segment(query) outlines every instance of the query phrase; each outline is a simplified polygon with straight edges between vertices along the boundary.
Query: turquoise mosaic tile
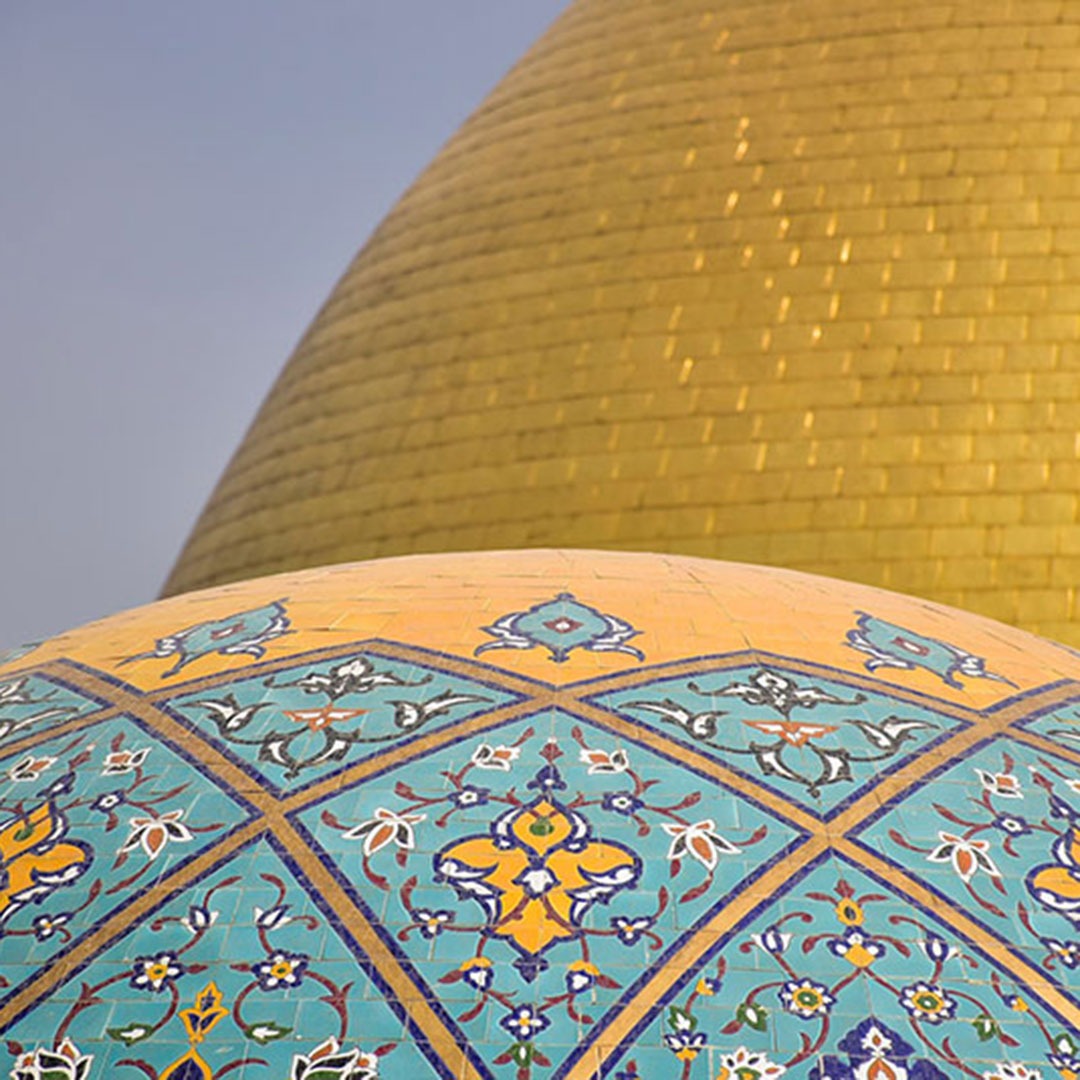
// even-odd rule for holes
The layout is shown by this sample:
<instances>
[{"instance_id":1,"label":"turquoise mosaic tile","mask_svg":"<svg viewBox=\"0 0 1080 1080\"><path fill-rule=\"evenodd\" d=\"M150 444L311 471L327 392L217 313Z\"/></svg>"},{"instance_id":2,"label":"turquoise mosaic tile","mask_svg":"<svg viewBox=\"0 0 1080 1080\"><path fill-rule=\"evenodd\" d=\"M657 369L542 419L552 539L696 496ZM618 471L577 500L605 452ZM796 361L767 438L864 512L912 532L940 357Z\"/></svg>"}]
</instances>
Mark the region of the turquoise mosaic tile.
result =
<instances>
[{"instance_id":1,"label":"turquoise mosaic tile","mask_svg":"<svg viewBox=\"0 0 1080 1080\"><path fill-rule=\"evenodd\" d=\"M0 747L19 739L50 729L80 716L85 716L102 708L105 703L58 680L42 675L32 673L8 677L0 682Z\"/></svg>"},{"instance_id":2,"label":"turquoise mosaic tile","mask_svg":"<svg viewBox=\"0 0 1080 1080\"><path fill-rule=\"evenodd\" d=\"M1020 722L1019 726L1035 734L1040 735L1057 744L1064 749L1080 753L1080 698L1062 703L1047 711Z\"/></svg>"},{"instance_id":3,"label":"turquoise mosaic tile","mask_svg":"<svg viewBox=\"0 0 1080 1080\"><path fill-rule=\"evenodd\" d=\"M297 814L298 822L407 963L456 1020L469 1044L498 1050L489 1066L541 1056L557 1067L617 1003L633 995L643 970L660 962L720 904L801 842L798 831L761 806L675 761L558 711L550 711L466 739L342 791Z\"/></svg>"},{"instance_id":4,"label":"turquoise mosaic tile","mask_svg":"<svg viewBox=\"0 0 1080 1080\"><path fill-rule=\"evenodd\" d=\"M187 724L197 729L273 792L295 791L312 782L382 752L421 733L441 731L475 715L519 700L519 696L479 681L371 653L357 653L342 658L223 681L212 688L167 699L162 703Z\"/></svg>"},{"instance_id":5,"label":"turquoise mosaic tile","mask_svg":"<svg viewBox=\"0 0 1080 1080\"><path fill-rule=\"evenodd\" d=\"M1080 962L1077 924L1080 914L1080 766L1006 736L990 739L884 808L857 832L860 841L975 919L1054 980L1069 984Z\"/></svg>"},{"instance_id":6,"label":"turquoise mosaic tile","mask_svg":"<svg viewBox=\"0 0 1080 1080\"><path fill-rule=\"evenodd\" d=\"M131 717L122 715L37 744L31 752L0 758L0 983L6 995L105 919L251 817L244 803L221 789L197 764Z\"/></svg>"},{"instance_id":7,"label":"turquoise mosaic tile","mask_svg":"<svg viewBox=\"0 0 1080 1080\"><path fill-rule=\"evenodd\" d=\"M791 1080L865 1080L869 1077L939 1079L947 1076L1028 1077L1062 1056L1061 1038L1074 1038L1060 1017L1033 1002L1013 979L975 946L880 879L835 855L825 855L775 896L767 899L686 974L627 1039L612 1066L618 1078L688 1075L690 1061L708 1059L703 1075L730 1080L746 1077L765 1080L783 1075Z\"/></svg>"},{"instance_id":8,"label":"turquoise mosaic tile","mask_svg":"<svg viewBox=\"0 0 1080 1080\"><path fill-rule=\"evenodd\" d=\"M395 1076L478 1080L1079 1080L1080 1048L1080 747L1074 746L1080 685L1060 673L897 599L887 620L832 602L816 642L786 623L759 648L743 626L759 616L760 572L752 573L739 617L694 600L699 583L662 603L649 585L592 605L592 579L565 586L544 576L532 596L486 597L450 618L447 580L408 586L409 602L435 605L395 615L378 589L352 591L359 607L307 603L265 596L196 598L190 618L172 609L85 655L55 655L15 689L8 707L67 710L26 722L0 762L0 1022L11 1080L373 1080ZM106 701L70 700L53 674L68 665ZM428 634L423 644L391 641L393 629ZM693 632L664 630L693 607Z\"/></svg>"},{"instance_id":9,"label":"turquoise mosaic tile","mask_svg":"<svg viewBox=\"0 0 1080 1080\"><path fill-rule=\"evenodd\" d=\"M354 1080L384 1072L417 1078L444 1075L424 1058L400 1006L389 1006L380 987L365 970L367 961L349 932L328 915L289 859L262 839L163 904L153 917L133 928L21 1017L5 1033L21 1054L30 1056L43 1044L70 1042L78 1054L91 1058L93 1075L173 1077L182 1080L224 1076L295 1077L303 1073Z\"/></svg>"},{"instance_id":10,"label":"turquoise mosaic tile","mask_svg":"<svg viewBox=\"0 0 1080 1080\"><path fill-rule=\"evenodd\" d=\"M835 679L809 676L787 669L779 659L765 667L759 664L711 671L705 662L699 674L660 678L645 685L597 694L594 703L667 737L683 742L702 754L767 787L821 819L831 818L885 775L966 725L950 715L890 696L847 685Z\"/></svg>"}]
</instances>

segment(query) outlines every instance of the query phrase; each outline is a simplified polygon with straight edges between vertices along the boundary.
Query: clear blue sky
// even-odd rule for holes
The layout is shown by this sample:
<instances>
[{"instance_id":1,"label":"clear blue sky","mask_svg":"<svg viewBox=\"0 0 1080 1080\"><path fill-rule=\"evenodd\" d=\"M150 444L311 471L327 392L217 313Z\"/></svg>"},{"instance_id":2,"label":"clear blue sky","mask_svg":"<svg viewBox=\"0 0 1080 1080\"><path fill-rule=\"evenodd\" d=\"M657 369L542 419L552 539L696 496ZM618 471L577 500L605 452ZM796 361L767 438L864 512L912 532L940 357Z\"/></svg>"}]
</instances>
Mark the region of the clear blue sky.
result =
<instances>
[{"instance_id":1,"label":"clear blue sky","mask_svg":"<svg viewBox=\"0 0 1080 1080\"><path fill-rule=\"evenodd\" d=\"M427 161L563 6L567 0L102 0L0 0L0 374L2 381L0 500L0 647L44 636L153 598L202 504L288 353L357 248Z\"/></svg>"}]
</instances>

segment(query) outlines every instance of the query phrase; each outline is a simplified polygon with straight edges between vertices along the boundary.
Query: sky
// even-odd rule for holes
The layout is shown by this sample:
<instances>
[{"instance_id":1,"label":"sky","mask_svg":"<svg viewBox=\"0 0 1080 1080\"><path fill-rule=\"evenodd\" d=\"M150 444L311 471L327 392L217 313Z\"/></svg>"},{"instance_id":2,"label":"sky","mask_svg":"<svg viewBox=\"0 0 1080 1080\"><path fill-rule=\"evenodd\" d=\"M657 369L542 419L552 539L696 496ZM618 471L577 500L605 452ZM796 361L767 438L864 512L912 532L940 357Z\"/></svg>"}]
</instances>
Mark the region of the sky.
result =
<instances>
[{"instance_id":1,"label":"sky","mask_svg":"<svg viewBox=\"0 0 1080 1080\"><path fill-rule=\"evenodd\" d=\"M0 440L0 647L35 640L154 598L200 509L293 346L362 242L444 142L565 5L566 0L99 0L0 0Z\"/></svg>"}]
</instances>

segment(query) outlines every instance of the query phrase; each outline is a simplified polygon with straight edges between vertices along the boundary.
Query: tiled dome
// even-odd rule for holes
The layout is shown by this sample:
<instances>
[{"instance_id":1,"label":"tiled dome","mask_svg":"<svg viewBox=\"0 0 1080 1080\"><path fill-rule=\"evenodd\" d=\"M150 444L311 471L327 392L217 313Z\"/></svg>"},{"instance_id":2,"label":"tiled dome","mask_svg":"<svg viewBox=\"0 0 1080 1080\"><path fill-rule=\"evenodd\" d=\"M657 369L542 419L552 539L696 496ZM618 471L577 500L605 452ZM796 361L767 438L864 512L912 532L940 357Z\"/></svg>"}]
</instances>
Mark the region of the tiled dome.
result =
<instances>
[{"instance_id":1,"label":"tiled dome","mask_svg":"<svg viewBox=\"0 0 1080 1080\"><path fill-rule=\"evenodd\" d=\"M790 572L670 556L543 551L390 559L267 578L174 598L96 623L6 658L0 670L0 1020L14 1080L220 1080L358 1080L375 1077L775 1080L1031 1079L1080 1076L1080 724L1080 659L1070 650L978 617L869 588Z\"/></svg>"}]
</instances>

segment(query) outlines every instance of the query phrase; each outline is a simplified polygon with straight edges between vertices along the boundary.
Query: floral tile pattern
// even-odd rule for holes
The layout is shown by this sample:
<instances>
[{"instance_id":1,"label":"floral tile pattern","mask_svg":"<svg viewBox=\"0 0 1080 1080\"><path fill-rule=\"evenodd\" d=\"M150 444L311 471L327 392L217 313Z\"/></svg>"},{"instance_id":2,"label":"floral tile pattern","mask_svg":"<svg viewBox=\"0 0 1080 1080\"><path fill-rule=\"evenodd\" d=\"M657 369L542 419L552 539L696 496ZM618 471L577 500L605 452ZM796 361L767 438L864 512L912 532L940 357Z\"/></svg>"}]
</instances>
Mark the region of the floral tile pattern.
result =
<instances>
[{"instance_id":1,"label":"floral tile pattern","mask_svg":"<svg viewBox=\"0 0 1080 1080\"><path fill-rule=\"evenodd\" d=\"M918 788L888 807L858 834L860 841L895 862L937 894L958 905L993 932L1003 935L1050 979L1069 981L1067 975L1080 966L1080 801L1080 765L1001 735L978 746L974 752L944 770L926 787Z\"/></svg>"},{"instance_id":2,"label":"floral tile pattern","mask_svg":"<svg viewBox=\"0 0 1080 1080\"><path fill-rule=\"evenodd\" d=\"M1040 1071L1074 1053L1074 1035L1053 1012L1039 1006L984 953L929 913L916 910L884 882L841 859L826 858L771 900L704 957L701 966L678 982L663 1008L626 1041L619 1076L689 1076L697 1058L709 1059L701 1074L716 1077L892 1077L991 1076L1016 1078Z\"/></svg>"},{"instance_id":3,"label":"floral tile pattern","mask_svg":"<svg viewBox=\"0 0 1080 1080\"><path fill-rule=\"evenodd\" d=\"M1067 750L1080 751L1080 698L1070 698L1064 702L1058 703L1056 707L1034 715L1018 723L1018 727L1030 732L1044 736L1048 740Z\"/></svg>"},{"instance_id":4,"label":"floral tile pattern","mask_svg":"<svg viewBox=\"0 0 1080 1080\"><path fill-rule=\"evenodd\" d=\"M29 751L0 758L0 989L7 994L96 925L220 840L252 814L236 794L226 791L192 761L128 716L118 716L69 735L58 734Z\"/></svg>"},{"instance_id":5,"label":"floral tile pattern","mask_svg":"<svg viewBox=\"0 0 1080 1080\"><path fill-rule=\"evenodd\" d=\"M0 748L20 738L37 733L78 717L87 715L101 709L105 702L80 692L58 680L35 674L8 677L0 682Z\"/></svg>"},{"instance_id":6,"label":"floral tile pattern","mask_svg":"<svg viewBox=\"0 0 1080 1080\"><path fill-rule=\"evenodd\" d=\"M504 690L408 663L397 662L375 655L357 653L333 661L303 665L216 686L213 691L201 691L166 700L165 704L190 724L212 735L215 743L226 750L272 790L291 790L428 730L439 729L518 699Z\"/></svg>"},{"instance_id":7,"label":"floral tile pattern","mask_svg":"<svg viewBox=\"0 0 1080 1080\"><path fill-rule=\"evenodd\" d=\"M540 1057L556 1061L634 984L642 967L705 919L721 897L743 889L798 841L798 831L753 803L640 746L629 745L559 712L530 718L453 746L340 794L300 813L306 830L356 892L381 910L381 924L429 987L438 987L471 1041L493 1027L506 1039L503 1055L524 1067Z\"/></svg>"},{"instance_id":8,"label":"floral tile pattern","mask_svg":"<svg viewBox=\"0 0 1080 1080\"><path fill-rule=\"evenodd\" d=\"M353 1080L392 1076L467 1080L1080 1080L1080 658L1020 635L873 590L694 562L671 592L672 566L570 552L477 586L498 556L463 557L458 578L360 566L333 570L336 601L323 572L239 586L147 609L37 647L0 680L0 1053L12 1080Z\"/></svg>"},{"instance_id":9,"label":"floral tile pattern","mask_svg":"<svg viewBox=\"0 0 1080 1080\"><path fill-rule=\"evenodd\" d=\"M147 1075L195 1078L245 1073L344 1080L376 1076L380 1064L409 1078L439 1075L420 1053L400 1007L392 1008L359 963L355 942L339 932L307 891L288 862L264 840L219 867L101 953L77 979L64 984L6 1032L17 1054L15 1071L39 1078L54 1070L76 1080L80 1049L95 1045L92 1075ZM56 1032L56 1053L71 1064L45 1062L41 1033Z\"/></svg>"},{"instance_id":10,"label":"floral tile pattern","mask_svg":"<svg viewBox=\"0 0 1080 1080\"><path fill-rule=\"evenodd\" d=\"M882 694L874 694L832 678L810 678L788 669L779 658L776 663L749 665L671 678L595 696L595 703L677 740L799 804L813 814L827 818L871 786L875 780L965 725L962 720Z\"/></svg>"}]
</instances>

